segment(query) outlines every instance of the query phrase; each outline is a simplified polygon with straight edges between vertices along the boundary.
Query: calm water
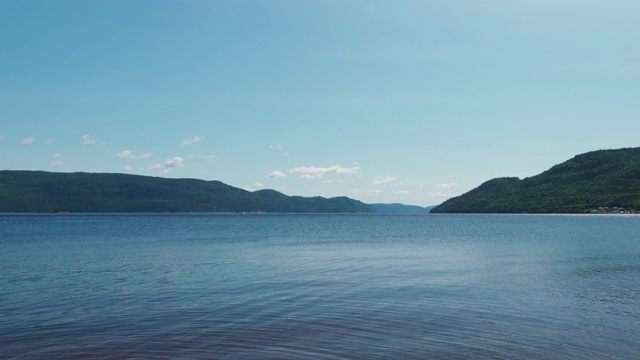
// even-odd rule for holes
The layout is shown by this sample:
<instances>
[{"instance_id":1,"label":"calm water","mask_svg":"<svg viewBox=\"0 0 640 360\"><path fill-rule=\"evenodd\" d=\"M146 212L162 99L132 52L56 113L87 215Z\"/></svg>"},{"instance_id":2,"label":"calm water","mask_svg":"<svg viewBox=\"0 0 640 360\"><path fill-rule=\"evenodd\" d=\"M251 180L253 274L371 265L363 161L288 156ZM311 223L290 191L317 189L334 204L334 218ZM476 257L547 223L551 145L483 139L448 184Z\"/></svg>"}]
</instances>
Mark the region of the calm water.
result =
<instances>
[{"instance_id":1,"label":"calm water","mask_svg":"<svg viewBox=\"0 0 640 360\"><path fill-rule=\"evenodd\" d=\"M0 215L0 358L58 358L283 359L540 358L627 359L640 357L640 216L431 215L427 216L297 215L68 215Z\"/></svg>"}]
</instances>

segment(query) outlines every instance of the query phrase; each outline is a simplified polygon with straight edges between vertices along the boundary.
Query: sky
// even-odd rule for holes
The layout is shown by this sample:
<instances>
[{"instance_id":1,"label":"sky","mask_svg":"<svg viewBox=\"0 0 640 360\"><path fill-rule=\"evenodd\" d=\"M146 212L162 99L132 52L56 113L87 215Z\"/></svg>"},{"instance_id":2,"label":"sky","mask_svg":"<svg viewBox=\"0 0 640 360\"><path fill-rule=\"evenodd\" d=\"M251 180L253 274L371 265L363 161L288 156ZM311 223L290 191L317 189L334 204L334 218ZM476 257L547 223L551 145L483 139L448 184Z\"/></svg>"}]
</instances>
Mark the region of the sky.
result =
<instances>
[{"instance_id":1,"label":"sky","mask_svg":"<svg viewBox=\"0 0 640 360\"><path fill-rule=\"evenodd\" d=\"M291 196L346 196L369 203L401 203L424 206L435 205L499 176L531 177L582 152L640 146L640 2L633 0L485 0L415 1L285 0L255 1L153 0L65 1L0 0L0 170L40 170L60 172L105 172L220 181L247 190L274 189Z\"/></svg>"}]
</instances>

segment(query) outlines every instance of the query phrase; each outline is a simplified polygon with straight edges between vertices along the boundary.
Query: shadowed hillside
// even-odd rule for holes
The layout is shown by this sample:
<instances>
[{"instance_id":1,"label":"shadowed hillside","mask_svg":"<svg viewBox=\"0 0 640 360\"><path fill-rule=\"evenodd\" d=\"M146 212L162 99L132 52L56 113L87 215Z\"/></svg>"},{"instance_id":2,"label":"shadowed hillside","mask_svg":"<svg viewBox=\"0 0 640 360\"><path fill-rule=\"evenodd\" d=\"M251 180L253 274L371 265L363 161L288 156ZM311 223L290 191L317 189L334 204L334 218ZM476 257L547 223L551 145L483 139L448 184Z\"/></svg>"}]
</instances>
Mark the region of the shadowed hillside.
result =
<instances>
[{"instance_id":1,"label":"shadowed hillside","mask_svg":"<svg viewBox=\"0 0 640 360\"><path fill-rule=\"evenodd\" d=\"M356 200L344 197L328 198L318 197L308 198L293 196L287 196L274 190L264 190L252 192L230 186L218 181L208 181L193 179L172 179L124 174L90 173L57 173L38 171L0 171L0 212L43 212L55 210L77 212L260 212L283 213L371 213L376 211L373 207Z\"/></svg>"}]
</instances>

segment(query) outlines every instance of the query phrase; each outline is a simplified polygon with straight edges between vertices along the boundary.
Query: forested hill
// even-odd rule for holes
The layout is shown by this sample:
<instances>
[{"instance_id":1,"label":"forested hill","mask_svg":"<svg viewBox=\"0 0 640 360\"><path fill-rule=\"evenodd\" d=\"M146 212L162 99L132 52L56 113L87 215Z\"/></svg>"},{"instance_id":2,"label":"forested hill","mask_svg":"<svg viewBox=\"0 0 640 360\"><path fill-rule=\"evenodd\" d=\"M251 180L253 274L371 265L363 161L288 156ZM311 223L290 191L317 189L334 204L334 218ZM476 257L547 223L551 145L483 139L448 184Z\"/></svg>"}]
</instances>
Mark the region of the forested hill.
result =
<instances>
[{"instance_id":1,"label":"forested hill","mask_svg":"<svg viewBox=\"0 0 640 360\"><path fill-rule=\"evenodd\" d=\"M38 171L0 171L0 212L43 212L52 211L89 212L259 212L282 213L370 213L375 212L374 207L346 197L327 198L319 197L308 198L293 196L287 196L274 190L264 190L252 192L230 186L218 181L208 181L192 179L172 179L124 174L92 173L57 173Z\"/></svg>"},{"instance_id":2,"label":"forested hill","mask_svg":"<svg viewBox=\"0 0 640 360\"><path fill-rule=\"evenodd\" d=\"M516 178L499 178L488 181L478 187L458 197L448 200L430 212L435 213L582 213L590 209L601 207L622 207L626 209L640 210L640 148L626 148L615 150L600 150L579 155L538 175L520 180Z\"/></svg>"}]
</instances>

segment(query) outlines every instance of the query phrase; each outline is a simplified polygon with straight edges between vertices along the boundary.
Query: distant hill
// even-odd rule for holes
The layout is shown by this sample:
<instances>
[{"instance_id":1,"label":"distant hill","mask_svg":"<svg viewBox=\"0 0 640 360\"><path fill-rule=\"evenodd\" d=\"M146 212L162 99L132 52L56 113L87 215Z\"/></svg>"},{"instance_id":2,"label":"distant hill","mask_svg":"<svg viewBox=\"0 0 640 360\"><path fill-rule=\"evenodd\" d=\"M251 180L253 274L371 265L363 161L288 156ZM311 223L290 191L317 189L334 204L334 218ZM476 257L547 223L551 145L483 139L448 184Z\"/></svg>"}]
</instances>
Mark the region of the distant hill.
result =
<instances>
[{"instance_id":1,"label":"distant hill","mask_svg":"<svg viewBox=\"0 0 640 360\"><path fill-rule=\"evenodd\" d=\"M601 207L622 207L626 209L640 210L640 148L626 148L615 150L600 150L579 155L538 175L520 180L516 178L498 178L485 182L477 188L455 198L450 199L433 209L433 213L582 213L589 209Z\"/></svg>"},{"instance_id":2,"label":"distant hill","mask_svg":"<svg viewBox=\"0 0 640 360\"><path fill-rule=\"evenodd\" d=\"M423 207L411 205L406 205L398 203L391 204L371 204L375 209L377 213L394 214L428 214L434 206L428 207Z\"/></svg>"},{"instance_id":3,"label":"distant hill","mask_svg":"<svg viewBox=\"0 0 640 360\"><path fill-rule=\"evenodd\" d=\"M258 212L281 213L372 213L376 212L374 207L346 197L329 198L288 196L273 190L263 190L252 192L230 186L218 181L208 181L192 179L172 179L124 174L94 173L58 173L38 171L0 171L0 212L196 212Z\"/></svg>"}]
</instances>

